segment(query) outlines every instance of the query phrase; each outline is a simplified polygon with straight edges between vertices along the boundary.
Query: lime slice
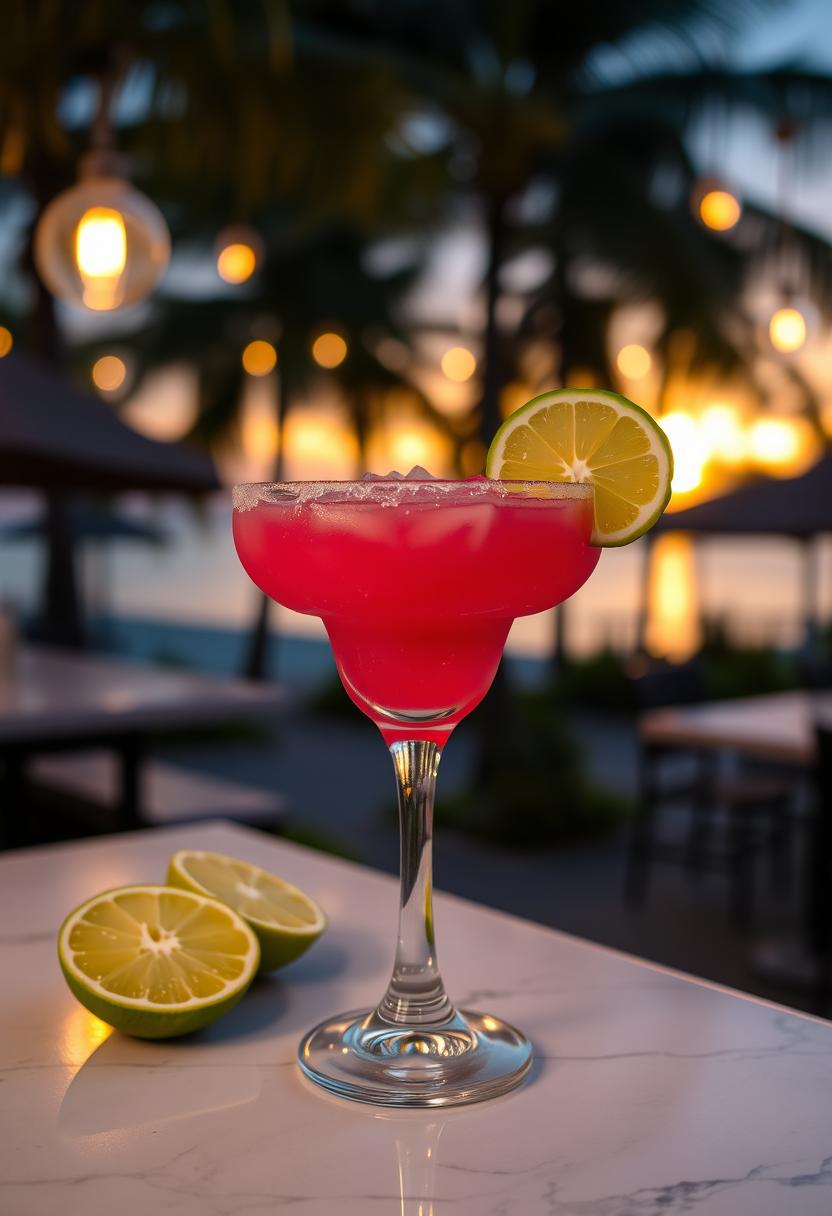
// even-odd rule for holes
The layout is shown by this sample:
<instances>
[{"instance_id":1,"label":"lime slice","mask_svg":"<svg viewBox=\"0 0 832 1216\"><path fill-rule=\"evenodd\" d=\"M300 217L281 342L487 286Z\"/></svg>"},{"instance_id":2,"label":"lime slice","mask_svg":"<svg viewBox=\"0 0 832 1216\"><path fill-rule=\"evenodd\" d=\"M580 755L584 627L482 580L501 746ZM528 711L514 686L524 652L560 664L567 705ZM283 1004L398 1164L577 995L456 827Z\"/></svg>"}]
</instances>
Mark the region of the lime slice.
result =
<instances>
[{"instance_id":1,"label":"lime slice","mask_svg":"<svg viewBox=\"0 0 832 1216\"><path fill-rule=\"evenodd\" d=\"M213 896L236 910L253 929L259 941L261 954L260 972L270 972L297 959L312 945L326 928L327 919L319 905L296 887L253 864L212 852L181 850L170 858L167 880L171 885Z\"/></svg>"},{"instance_id":2,"label":"lime slice","mask_svg":"<svg viewBox=\"0 0 832 1216\"><path fill-rule=\"evenodd\" d=\"M657 521L670 499L673 461L670 445L660 426L647 412L615 392L566 388L539 395L510 415L497 432L487 455L486 475L494 479L530 481L587 482L594 486L595 526L591 543L604 547L625 545L643 534Z\"/></svg>"},{"instance_id":3,"label":"lime slice","mask_svg":"<svg viewBox=\"0 0 832 1216\"><path fill-rule=\"evenodd\" d=\"M259 947L255 934L237 914L216 899L167 887L142 885L117 888L92 898L67 916L59 932L58 949L60 964L70 989L80 1002L96 1016L123 1032L142 1038L166 1038L190 1033L205 1027L233 1007L244 994L259 968Z\"/></svg>"}]
</instances>

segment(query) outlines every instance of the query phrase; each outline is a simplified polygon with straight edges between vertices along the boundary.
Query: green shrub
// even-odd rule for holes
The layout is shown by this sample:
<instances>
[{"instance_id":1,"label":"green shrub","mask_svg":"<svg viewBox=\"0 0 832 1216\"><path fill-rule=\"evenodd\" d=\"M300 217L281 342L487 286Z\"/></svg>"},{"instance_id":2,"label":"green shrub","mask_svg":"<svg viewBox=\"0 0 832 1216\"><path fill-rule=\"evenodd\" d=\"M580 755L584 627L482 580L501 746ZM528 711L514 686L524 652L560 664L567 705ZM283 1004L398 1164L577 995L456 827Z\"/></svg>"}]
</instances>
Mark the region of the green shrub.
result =
<instances>
[{"instance_id":1,"label":"green shrub","mask_svg":"<svg viewBox=\"0 0 832 1216\"><path fill-rule=\"evenodd\" d=\"M628 801L593 786L584 774L580 751L555 707L537 701L528 702L514 698L511 717L493 764L494 775L486 785L475 783L454 798L439 798L437 810L438 823L505 847L518 849L571 842L608 833L630 812Z\"/></svg>"}]
</instances>

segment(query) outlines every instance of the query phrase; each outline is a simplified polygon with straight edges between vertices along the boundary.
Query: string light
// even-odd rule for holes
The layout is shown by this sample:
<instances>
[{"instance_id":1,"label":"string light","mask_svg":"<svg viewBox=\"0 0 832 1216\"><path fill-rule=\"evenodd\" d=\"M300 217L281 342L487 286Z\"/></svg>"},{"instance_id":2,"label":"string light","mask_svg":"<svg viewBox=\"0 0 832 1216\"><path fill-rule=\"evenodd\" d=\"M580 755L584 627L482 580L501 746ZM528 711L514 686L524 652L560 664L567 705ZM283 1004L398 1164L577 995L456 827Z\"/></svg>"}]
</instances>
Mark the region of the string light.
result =
<instances>
[{"instance_id":1,"label":"string light","mask_svg":"<svg viewBox=\"0 0 832 1216\"><path fill-rule=\"evenodd\" d=\"M125 382L127 371L126 365L122 359L114 355L105 355L96 360L92 368L91 375L94 384L102 392L110 393L118 391Z\"/></svg>"},{"instance_id":2,"label":"string light","mask_svg":"<svg viewBox=\"0 0 832 1216\"><path fill-rule=\"evenodd\" d=\"M461 383L467 381L474 375L477 366L475 357L469 349L461 346L456 346L448 349L443 355L440 363L442 371L447 378L455 382Z\"/></svg>"},{"instance_id":3,"label":"string light","mask_svg":"<svg viewBox=\"0 0 832 1216\"><path fill-rule=\"evenodd\" d=\"M270 374L275 368L277 361L277 350L273 344L260 338L247 344L242 353L242 364L246 373L256 378Z\"/></svg>"},{"instance_id":4,"label":"string light","mask_svg":"<svg viewBox=\"0 0 832 1216\"><path fill-rule=\"evenodd\" d=\"M620 349L616 358L616 365L620 373L629 379L642 379L649 374L652 364L652 358L649 351L642 345L633 343L625 345Z\"/></svg>"},{"instance_id":5,"label":"string light","mask_svg":"<svg viewBox=\"0 0 832 1216\"><path fill-rule=\"evenodd\" d=\"M318 365L326 369L333 369L341 364L346 358L348 351L347 343L340 334L333 332L326 332L321 334L314 340L311 350L313 358Z\"/></svg>"},{"instance_id":6,"label":"string light","mask_svg":"<svg viewBox=\"0 0 832 1216\"><path fill-rule=\"evenodd\" d=\"M699 200L698 209L698 215L704 226L714 231L723 232L730 230L737 224L741 216L742 210L739 200L729 191L725 189L710 189L705 192Z\"/></svg>"},{"instance_id":7,"label":"string light","mask_svg":"<svg viewBox=\"0 0 832 1216\"><path fill-rule=\"evenodd\" d=\"M772 345L779 353L790 354L795 353L804 346L807 338L808 329L806 319L800 310L791 306L778 308L772 315L769 322L769 337Z\"/></svg>"},{"instance_id":8,"label":"string light","mask_svg":"<svg viewBox=\"0 0 832 1216\"><path fill-rule=\"evenodd\" d=\"M224 229L217 237L215 243L217 273L227 284L240 285L250 279L262 261L264 254L262 239L254 229L246 225L238 225Z\"/></svg>"},{"instance_id":9,"label":"string light","mask_svg":"<svg viewBox=\"0 0 832 1216\"><path fill-rule=\"evenodd\" d=\"M13 336L10 330L4 326L0 326L0 358L4 357L10 353L14 345Z\"/></svg>"}]
</instances>

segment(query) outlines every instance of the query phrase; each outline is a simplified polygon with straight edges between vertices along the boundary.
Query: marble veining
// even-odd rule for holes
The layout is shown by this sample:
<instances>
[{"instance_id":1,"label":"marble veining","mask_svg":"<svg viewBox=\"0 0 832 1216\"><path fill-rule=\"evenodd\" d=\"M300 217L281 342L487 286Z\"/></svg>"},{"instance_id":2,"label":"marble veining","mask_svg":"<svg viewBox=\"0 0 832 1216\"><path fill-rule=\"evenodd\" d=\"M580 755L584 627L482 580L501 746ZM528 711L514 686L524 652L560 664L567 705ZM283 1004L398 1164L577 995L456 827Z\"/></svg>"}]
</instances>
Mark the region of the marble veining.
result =
<instances>
[{"instance_id":1,"label":"marble veining","mask_svg":"<svg viewBox=\"0 0 832 1216\"><path fill-rule=\"evenodd\" d=\"M0 963L16 981L0 994L0 1212L5 1216L131 1216L156 1210L178 1216L273 1216L277 1211L344 1216L760 1216L828 1216L832 1209L832 1026L715 988L463 901L439 896L437 903L443 972L459 1005L492 1010L526 1029L536 1045L536 1062L529 1084L489 1105L439 1112L377 1112L322 1095L300 1076L293 1058L301 1031L327 1013L368 1003L382 990L390 964L397 893L391 879L241 829L215 824L33 851L0 859ZM199 846L229 852L266 865L308 889L331 912L332 930L316 948L277 979L260 983L227 1019L190 1040L148 1045L110 1033L77 1005L65 987L55 957L55 934L64 914L85 896L114 883L157 880L174 848Z\"/></svg>"}]
</instances>

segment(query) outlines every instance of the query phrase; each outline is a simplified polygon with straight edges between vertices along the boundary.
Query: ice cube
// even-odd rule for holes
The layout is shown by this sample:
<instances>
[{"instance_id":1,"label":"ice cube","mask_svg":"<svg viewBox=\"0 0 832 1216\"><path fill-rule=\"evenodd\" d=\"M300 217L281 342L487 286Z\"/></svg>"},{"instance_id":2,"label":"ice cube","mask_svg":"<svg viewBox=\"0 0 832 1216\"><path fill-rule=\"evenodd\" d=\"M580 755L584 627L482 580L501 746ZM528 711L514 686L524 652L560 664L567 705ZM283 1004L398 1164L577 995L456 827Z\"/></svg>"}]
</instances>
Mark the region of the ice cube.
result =
<instances>
[{"instance_id":1,"label":"ice cube","mask_svg":"<svg viewBox=\"0 0 832 1216\"><path fill-rule=\"evenodd\" d=\"M407 474L403 474L399 471L393 470L384 475L375 474L370 472L365 473L362 478L363 481L411 480L426 481L440 480L427 470L420 466L414 466Z\"/></svg>"}]
</instances>

